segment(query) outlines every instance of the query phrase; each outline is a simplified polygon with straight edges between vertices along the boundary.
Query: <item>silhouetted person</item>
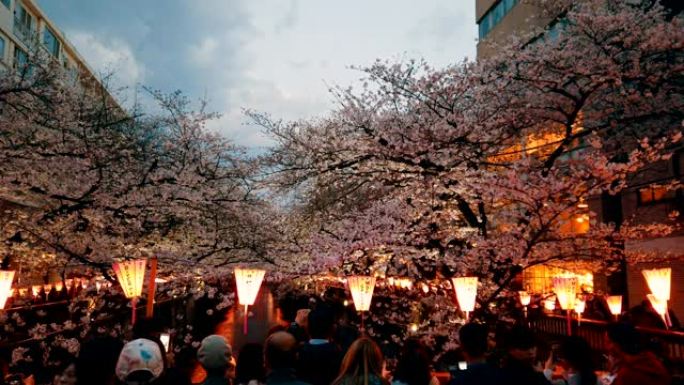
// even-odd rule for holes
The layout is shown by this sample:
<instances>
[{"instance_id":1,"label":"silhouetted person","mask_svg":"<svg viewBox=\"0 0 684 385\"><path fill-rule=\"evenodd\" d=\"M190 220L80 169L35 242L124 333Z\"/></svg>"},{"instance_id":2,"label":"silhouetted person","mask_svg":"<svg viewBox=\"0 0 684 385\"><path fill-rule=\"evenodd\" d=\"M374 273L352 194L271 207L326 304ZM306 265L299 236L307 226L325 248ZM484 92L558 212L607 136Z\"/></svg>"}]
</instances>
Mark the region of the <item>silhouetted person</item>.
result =
<instances>
[{"instance_id":1,"label":"silhouetted person","mask_svg":"<svg viewBox=\"0 0 684 385\"><path fill-rule=\"evenodd\" d=\"M662 362L652 353L644 350L640 342L638 333L632 325L625 323L613 323L608 326L607 337L607 345L609 353L615 361L615 365L614 372L616 377L612 385L665 385L670 384L670 376Z\"/></svg>"},{"instance_id":2,"label":"silhouetted person","mask_svg":"<svg viewBox=\"0 0 684 385\"><path fill-rule=\"evenodd\" d=\"M123 347L123 343L117 339L110 337L100 337L84 342L82 345L75 366L77 381L77 385L113 385L115 382L115 370L118 358Z\"/></svg>"},{"instance_id":3,"label":"silhouetted person","mask_svg":"<svg viewBox=\"0 0 684 385\"><path fill-rule=\"evenodd\" d=\"M403 347L395 369L392 381L392 385L439 385L437 378L432 376L431 359L425 347L421 344L419 340L413 338L406 341Z\"/></svg>"},{"instance_id":4,"label":"silhouetted person","mask_svg":"<svg viewBox=\"0 0 684 385\"><path fill-rule=\"evenodd\" d=\"M534 365L537 358L537 348L535 338L533 332L526 327L516 326L510 330L506 339L506 355L501 373L502 379L501 384L512 385L551 385L542 372L535 370Z\"/></svg>"},{"instance_id":5,"label":"silhouetted person","mask_svg":"<svg viewBox=\"0 0 684 385\"><path fill-rule=\"evenodd\" d=\"M298 379L295 370L297 362L297 341L294 336L286 332L275 332L267 338L264 353L266 367L267 371L266 384L269 385L309 385Z\"/></svg>"},{"instance_id":6,"label":"silhouetted person","mask_svg":"<svg viewBox=\"0 0 684 385\"><path fill-rule=\"evenodd\" d=\"M265 380L264 353L263 347L259 344L253 343L249 343L242 347L239 353L237 361L235 385L256 385L263 384Z\"/></svg>"},{"instance_id":7,"label":"silhouetted person","mask_svg":"<svg viewBox=\"0 0 684 385\"><path fill-rule=\"evenodd\" d=\"M334 314L331 309L326 306L318 306L308 314L308 333L311 338L300 347L297 369L297 374L300 379L313 385L329 385L335 378L339 370L343 355L341 350L338 345L334 343L332 339L335 327L335 323Z\"/></svg>"},{"instance_id":8,"label":"silhouetted person","mask_svg":"<svg viewBox=\"0 0 684 385\"><path fill-rule=\"evenodd\" d=\"M545 369L544 374L555 385L596 385L598 380L595 372L596 368L593 361L593 352L587 341L581 337L577 336L569 336L563 341L560 347L560 361L565 369L565 372L562 379L551 380L553 373L552 368ZM553 356L550 356L549 362L553 361Z\"/></svg>"},{"instance_id":9,"label":"silhouetted person","mask_svg":"<svg viewBox=\"0 0 684 385\"><path fill-rule=\"evenodd\" d=\"M225 338L219 335L211 335L203 339L197 353L197 359L208 375L202 385L229 385L228 373L232 368L232 349Z\"/></svg>"},{"instance_id":10,"label":"silhouetted person","mask_svg":"<svg viewBox=\"0 0 684 385\"><path fill-rule=\"evenodd\" d=\"M361 337L352 344L343 359L339 375L331 385L387 385L388 381L382 377L382 372L384 363L384 359L379 347L375 342L366 337Z\"/></svg>"},{"instance_id":11,"label":"silhouetted person","mask_svg":"<svg viewBox=\"0 0 684 385\"><path fill-rule=\"evenodd\" d=\"M473 323L469 323L462 326L459 331L459 338L461 349L467 364L467 368L454 373L450 385L496 385L501 383L500 378L500 372L498 368L488 363L486 357L488 346L488 329L485 325Z\"/></svg>"}]
</instances>

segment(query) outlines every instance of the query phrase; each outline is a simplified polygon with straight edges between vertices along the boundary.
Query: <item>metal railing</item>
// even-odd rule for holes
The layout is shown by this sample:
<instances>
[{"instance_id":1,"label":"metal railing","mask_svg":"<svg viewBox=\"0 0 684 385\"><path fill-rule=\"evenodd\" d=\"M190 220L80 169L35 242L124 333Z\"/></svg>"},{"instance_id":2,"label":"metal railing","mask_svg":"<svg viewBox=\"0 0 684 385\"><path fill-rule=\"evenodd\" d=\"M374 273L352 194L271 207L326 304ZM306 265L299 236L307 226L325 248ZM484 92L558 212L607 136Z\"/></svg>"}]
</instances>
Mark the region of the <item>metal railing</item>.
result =
<instances>
[{"instance_id":1,"label":"metal railing","mask_svg":"<svg viewBox=\"0 0 684 385\"><path fill-rule=\"evenodd\" d=\"M662 352L670 361L679 365L684 365L684 332L637 327L637 329L645 341L655 342L662 348ZM582 320L579 323L575 318L572 323L573 334L584 337L593 349L605 353L607 349L605 333L609 322L593 320ZM558 315L550 315L543 318L532 320L530 323L532 329L542 334L552 337L559 337L567 335L566 318Z\"/></svg>"}]
</instances>

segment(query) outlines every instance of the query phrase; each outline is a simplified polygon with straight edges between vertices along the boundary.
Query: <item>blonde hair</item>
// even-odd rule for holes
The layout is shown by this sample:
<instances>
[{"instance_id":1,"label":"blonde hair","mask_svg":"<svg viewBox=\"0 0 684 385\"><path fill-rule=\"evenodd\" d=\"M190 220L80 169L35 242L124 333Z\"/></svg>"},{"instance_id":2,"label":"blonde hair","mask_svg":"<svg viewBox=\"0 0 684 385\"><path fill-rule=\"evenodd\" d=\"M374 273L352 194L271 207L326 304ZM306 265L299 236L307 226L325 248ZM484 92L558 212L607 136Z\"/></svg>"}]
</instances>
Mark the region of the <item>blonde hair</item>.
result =
<instances>
[{"instance_id":1,"label":"blonde hair","mask_svg":"<svg viewBox=\"0 0 684 385\"><path fill-rule=\"evenodd\" d=\"M369 385L369 377L374 376L384 384L388 382L382 378L382 374L384 359L381 351L377 344L369 338L365 337L361 337L352 344L343 359L338 377L335 380L331 385Z\"/></svg>"}]
</instances>

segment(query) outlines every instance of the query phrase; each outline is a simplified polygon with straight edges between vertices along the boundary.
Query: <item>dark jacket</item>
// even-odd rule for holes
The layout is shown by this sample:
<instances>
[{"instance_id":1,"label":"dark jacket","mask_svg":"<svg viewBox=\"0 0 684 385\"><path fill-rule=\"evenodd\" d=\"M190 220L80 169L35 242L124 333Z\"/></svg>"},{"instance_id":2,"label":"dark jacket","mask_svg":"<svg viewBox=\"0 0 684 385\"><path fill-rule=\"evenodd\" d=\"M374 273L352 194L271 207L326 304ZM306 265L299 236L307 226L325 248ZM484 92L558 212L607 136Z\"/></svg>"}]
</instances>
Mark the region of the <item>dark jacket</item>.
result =
<instances>
[{"instance_id":1,"label":"dark jacket","mask_svg":"<svg viewBox=\"0 0 684 385\"><path fill-rule=\"evenodd\" d=\"M502 385L552 385L546 378L543 373L536 371L532 366L509 358L504 366L501 370Z\"/></svg>"},{"instance_id":2,"label":"dark jacket","mask_svg":"<svg viewBox=\"0 0 684 385\"><path fill-rule=\"evenodd\" d=\"M266 385L311 385L307 383L298 379L296 373L294 369L275 369L268 373L266 380Z\"/></svg>"},{"instance_id":3,"label":"dark jacket","mask_svg":"<svg viewBox=\"0 0 684 385\"><path fill-rule=\"evenodd\" d=\"M308 342L300 347L298 363L297 374L300 379L313 385L330 385L337 376L339 372L341 363L343 356L341 349L335 344L331 343L317 344L311 344Z\"/></svg>"},{"instance_id":4,"label":"dark jacket","mask_svg":"<svg viewBox=\"0 0 684 385\"><path fill-rule=\"evenodd\" d=\"M221 376L213 374L212 376L211 374L206 377L206 379L200 384L205 385L228 385L231 383L230 382L225 376Z\"/></svg>"},{"instance_id":5,"label":"dark jacket","mask_svg":"<svg viewBox=\"0 0 684 385\"><path fill-rule=\"evenodd\" d=\"M664 366L652 352L643 352L636 355L632 355L628 356L619 363L619 367L616 378L612 385L669 385L671 381L670 375Z\"/></svg>"},{"instance_id":6,"label":"dark jacket","mask_svg":"<svg viewBox=\"0 0 684 385\"><path fill-rule=\"evenodd\" d=\"M452 373L452 379L449 383L449 385L497 385L505 383L502 379L498 368L493 366L488 363L478 363L474 364L469 364L466 370L460 370Z\"/></svg>"}]
</instances>

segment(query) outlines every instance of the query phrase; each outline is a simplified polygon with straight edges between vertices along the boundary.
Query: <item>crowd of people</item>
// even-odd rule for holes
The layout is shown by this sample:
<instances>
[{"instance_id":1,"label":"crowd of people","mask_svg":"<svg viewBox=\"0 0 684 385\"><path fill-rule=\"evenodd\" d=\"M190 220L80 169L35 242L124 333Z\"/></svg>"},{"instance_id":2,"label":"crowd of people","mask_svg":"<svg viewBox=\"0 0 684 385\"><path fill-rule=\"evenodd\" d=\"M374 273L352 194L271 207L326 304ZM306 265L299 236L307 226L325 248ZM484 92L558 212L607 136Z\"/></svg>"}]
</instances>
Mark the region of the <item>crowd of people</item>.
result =
<instances>
[{"instance_id":1,"label":"crowd of people","mask_svg":"<svg viewBox=\"0 0 684 385\"><path fill-rule=\"evenodd\" d=\"M78 358L54 378L53 385L191 385L198 365L204 370L202 385L437 385L441 384L458 385L590 385L603 384L626 385L671 385L670 375L662 361L642 344L637 330L628 323L609 324L605 338L608 349L603 370L598 370L596 353L585 340L576 336L566 338L550 348L548 353L539 354L539 342L534 332L523 326L515 326L496 336L486 324L468 323L458 329L461 357L450 373L437 376L433 369L431 351L417 339L406 340L398 357L386 361L378 344L362 332L350 338L340 331L333 312L321 305L311 311L301 311L291 326L273 326L262 344L249 343L235 353L228 341L220 335L211 335L203 339L197 351L182 351L168 357L156 330L139 326L134 331L133 339L126 343L111 337L101 337L83 342ZM29 378L7 377L3 385L30 384Z\"/></svg>"}]
</instances>

